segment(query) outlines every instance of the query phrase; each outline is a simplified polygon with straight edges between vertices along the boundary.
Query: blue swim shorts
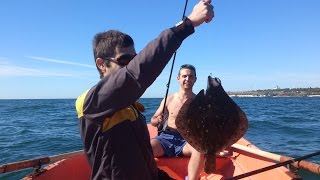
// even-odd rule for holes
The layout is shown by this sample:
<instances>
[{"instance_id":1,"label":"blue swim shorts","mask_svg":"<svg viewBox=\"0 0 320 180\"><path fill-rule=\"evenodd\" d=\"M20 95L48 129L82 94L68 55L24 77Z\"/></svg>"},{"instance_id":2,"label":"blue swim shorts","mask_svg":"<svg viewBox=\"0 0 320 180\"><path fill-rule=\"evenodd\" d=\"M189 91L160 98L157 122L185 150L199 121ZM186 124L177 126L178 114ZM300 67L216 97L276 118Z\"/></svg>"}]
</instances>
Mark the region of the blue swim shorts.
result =
<instances>
[{"instance_id":1,"label":"blue swim shorts","mask_svg":"<svg viewBox=\"0 0 320 180\"><path fill-rule=\"evenodd\" d=\"M161 131L160 135L155 137L155 139L157 139L159 141L163 148L165 153L165 156L170 157L174 157L182 156L182 150L186 143L186 142L183 137L182 137L178 131L170 131L166 130L162 132Z\"/></svg>"}]
</instances>

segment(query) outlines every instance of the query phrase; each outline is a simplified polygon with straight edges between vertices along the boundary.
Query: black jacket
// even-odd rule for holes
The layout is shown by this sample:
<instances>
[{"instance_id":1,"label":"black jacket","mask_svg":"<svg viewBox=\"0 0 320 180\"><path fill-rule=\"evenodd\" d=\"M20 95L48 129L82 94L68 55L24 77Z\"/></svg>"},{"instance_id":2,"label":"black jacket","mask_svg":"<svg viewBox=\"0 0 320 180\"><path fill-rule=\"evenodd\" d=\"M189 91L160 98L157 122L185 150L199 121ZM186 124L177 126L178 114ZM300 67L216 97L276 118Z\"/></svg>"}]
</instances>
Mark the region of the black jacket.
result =
<instances>
[{"instance_id":1,"label":"black jacket","mask_svg":"<svg viewBox=\"0 0 320 180\"><path fill-rule=\"evenodd\" d=\"M158 179L158 170L154 160L148 131L145 118L141 113L135 101L139 99L145 91L155 80L162 71L174 53L179 47L184 39L193 33L194 29L190 21L186 20L183 24L164 31L155 39L148 44L128 65L109 75L102 78L98 84L78 97L76 104L76 108L78 113L80 132L87 158L92 168L92 172L91 179L134 179L141 180Z\"/></svg>"}]
</instances>

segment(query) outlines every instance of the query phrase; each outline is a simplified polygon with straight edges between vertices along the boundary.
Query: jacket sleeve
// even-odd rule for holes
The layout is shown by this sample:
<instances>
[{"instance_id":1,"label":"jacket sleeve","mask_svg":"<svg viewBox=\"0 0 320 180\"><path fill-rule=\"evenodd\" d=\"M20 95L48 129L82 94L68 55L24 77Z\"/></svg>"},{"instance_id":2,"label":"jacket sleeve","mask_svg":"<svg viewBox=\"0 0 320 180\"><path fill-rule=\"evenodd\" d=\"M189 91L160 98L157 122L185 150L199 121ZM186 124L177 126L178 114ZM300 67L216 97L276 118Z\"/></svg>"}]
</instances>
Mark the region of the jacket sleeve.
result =
<instances>
[{"instance_id":1,"label":"jacket sleeve","mask_svg":"<svg viewBox=\"0 0 320 180\"><path fill-rule=\"evenodd\" d=\"M157 38L148 43L146 47L140 52L137 55L128 65L109 75L101 79L99 83L92 89L91 89L86 98L86 102L84 111L88 119L97 119L97 116L106 116L110 115L116 111L123 108L136 101L155 80L160 74L174 53L180 46L183 40L194 32L194 28L190 20L186 20L183 24L163 31Z\"/></svg>"}]
</instances>

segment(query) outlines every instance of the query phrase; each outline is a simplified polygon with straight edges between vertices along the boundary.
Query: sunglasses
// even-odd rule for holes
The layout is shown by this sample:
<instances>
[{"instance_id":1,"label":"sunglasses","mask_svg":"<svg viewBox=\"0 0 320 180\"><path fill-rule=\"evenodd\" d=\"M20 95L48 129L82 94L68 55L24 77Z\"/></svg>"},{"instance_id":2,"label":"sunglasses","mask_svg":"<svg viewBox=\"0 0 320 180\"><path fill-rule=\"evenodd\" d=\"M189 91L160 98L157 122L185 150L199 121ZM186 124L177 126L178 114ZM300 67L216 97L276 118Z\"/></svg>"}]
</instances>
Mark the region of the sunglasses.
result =
<instances>
[{"instance_id":1,"label":"sunglasses","mask_svg":"<svg viewBox=\"0 0 320 180\"><path fill-rule=\"evenodd\" d=\"M128 65L131 60L137 55L135 54L125 54L117 58L104 58L104 60L107 60L112 62L120 66L124 66Z\"/></svg>"}]
</instances>

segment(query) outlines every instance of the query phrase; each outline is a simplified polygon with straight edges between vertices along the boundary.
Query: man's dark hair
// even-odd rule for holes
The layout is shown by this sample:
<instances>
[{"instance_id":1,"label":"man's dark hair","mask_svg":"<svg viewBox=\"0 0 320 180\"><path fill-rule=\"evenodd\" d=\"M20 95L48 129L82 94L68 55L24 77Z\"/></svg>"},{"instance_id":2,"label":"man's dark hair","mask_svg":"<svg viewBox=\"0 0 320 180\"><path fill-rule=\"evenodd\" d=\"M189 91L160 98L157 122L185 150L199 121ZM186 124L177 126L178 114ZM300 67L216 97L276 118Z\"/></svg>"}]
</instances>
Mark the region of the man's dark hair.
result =
<instances>
[{"instance_id":1,"label":"man's dark hair","mask_svg":"<svg viewBox=\"0 0 320 180\"><path fill-rule=\"evenodd\" d=\"M178 75L179 77L181 69L188 69L194 72L195 74L195 78L196 76L196 70L194 66L190 64L185 64L181 66L179 70Z\"/></svg>"},{"instance_id":2,"label":"man's dark hair","mask_svg":"<svg viewBox=\"0 0 320 180\"><path fill-rule=\"evenodd\" d=\"M109 31L97 33L94 37L93 42L93 48L94 60L95 62L97 58L103 58L101 59L112 57L116 56L115 55L115 50L118 46L118 48L133 46L134 42L132 38L128 35L117 30L109 30ZM102 73L98 67L97 68L100 74L100 78L102 78ZM109 62L106 62L106 65L109 66Z\"/></svg>"}]
</instances>

